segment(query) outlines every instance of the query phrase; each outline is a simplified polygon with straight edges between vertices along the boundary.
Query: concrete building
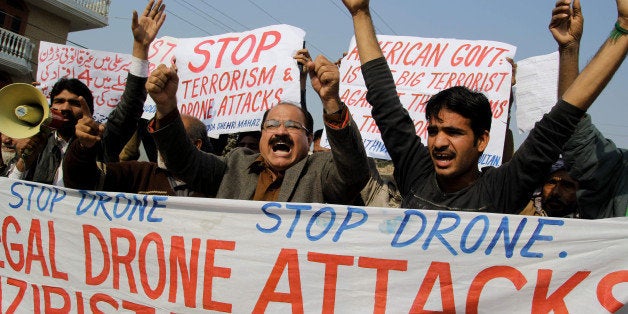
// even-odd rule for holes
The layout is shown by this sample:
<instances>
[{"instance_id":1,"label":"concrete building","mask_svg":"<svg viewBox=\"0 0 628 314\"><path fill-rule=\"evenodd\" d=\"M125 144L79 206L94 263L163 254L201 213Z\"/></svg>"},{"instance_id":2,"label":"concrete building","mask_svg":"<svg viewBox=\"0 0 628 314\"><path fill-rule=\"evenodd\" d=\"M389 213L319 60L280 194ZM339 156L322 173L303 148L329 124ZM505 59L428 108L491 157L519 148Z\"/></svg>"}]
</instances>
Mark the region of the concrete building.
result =
<instances>
[{"instance_id":1,"label":"concrete building","mask_svg":"<svg viewBox=\"0 0 628 314\"><path fill-rule=\"evenodd\" d=\"M0 87L17 82L34 82L37 71L39 43L43 41L66 44L69 32L79 31L104 27L108 25L108 16L110 4L110 0L0 0Z\"/></svg>"}]
</instances>

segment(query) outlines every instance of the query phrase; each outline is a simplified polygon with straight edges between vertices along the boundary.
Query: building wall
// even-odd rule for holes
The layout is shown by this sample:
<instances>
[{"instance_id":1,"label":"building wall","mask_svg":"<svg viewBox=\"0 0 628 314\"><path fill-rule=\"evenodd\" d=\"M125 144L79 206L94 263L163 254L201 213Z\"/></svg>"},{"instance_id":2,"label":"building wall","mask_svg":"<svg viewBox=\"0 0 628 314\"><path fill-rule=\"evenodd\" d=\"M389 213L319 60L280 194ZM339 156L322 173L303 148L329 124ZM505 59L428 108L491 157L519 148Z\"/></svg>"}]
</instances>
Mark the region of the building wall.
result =
<instances>
[{"instance_id":1,"label":"building wall","mask_svg":"<svg viewBox=\"0 0 628 314\"><path fill-rule=\"evenodd\" d=\"M39 50L39 42L44 41L62 44L66 44L68 35L70 28L70 21L64 19L34 6L29 5L29 13L28 24L25 31L25 36L29 37L35 45L32 56L32 66L33 70L32 75L34 80L37 73L37 58Z\"/></svg>"}]
</instances>

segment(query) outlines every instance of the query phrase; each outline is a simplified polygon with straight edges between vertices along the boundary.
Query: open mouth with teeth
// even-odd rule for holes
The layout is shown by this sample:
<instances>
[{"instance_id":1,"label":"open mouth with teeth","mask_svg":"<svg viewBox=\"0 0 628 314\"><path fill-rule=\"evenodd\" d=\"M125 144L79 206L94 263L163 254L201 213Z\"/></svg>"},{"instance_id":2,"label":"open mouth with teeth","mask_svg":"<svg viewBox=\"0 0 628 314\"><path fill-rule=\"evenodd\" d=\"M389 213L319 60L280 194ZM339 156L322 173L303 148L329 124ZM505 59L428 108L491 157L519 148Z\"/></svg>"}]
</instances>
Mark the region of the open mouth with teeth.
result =
<instances>
[{"instance_id":1,"label":"open mouth with teeth","mask_svg":"<svg viewBox=\"0 0 628 314\"><path fill-rule=\"evenodd\" d=\"M284 152L289 153L291 150L291 145L282 141L278 141L272 145L272 148L273 152Z\"/></svg>"},{"instance_id":2,"label":"open mouth with teeth","mask_svg":"<svg viewBox=\"0 0 628 314\"><path fill-rule=\"evenodd\" d=\"M435 165L440 168L445 168L451 165L452 162L455 157L455 154L442 152L433 152L432 155Z\"/></svg>"}]
</instances>

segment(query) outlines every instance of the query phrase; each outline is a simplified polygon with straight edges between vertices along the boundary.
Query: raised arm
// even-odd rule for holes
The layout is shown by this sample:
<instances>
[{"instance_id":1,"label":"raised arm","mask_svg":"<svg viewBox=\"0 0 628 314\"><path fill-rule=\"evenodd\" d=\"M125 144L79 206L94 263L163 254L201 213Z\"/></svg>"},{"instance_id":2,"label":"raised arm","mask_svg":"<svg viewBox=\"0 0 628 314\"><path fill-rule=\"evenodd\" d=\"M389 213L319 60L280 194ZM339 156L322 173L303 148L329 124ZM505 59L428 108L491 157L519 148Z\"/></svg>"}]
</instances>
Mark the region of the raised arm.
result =
<instances>
[{"instance_id":1,"label":"raised arm","mask_svg":"<svg viewBox=\"0 0 628 314\"><path fill-rule=\"evenodd\" d=\"M105 152L105 161L118 161L120 152L136 131L142 114L147 95L145 87L148 74L148 52L151 44L165 20L166 16L164 12L166 6L160 1L150 0L140 17L135 10L133 14L131 28L134 40L133 47L133 57L126 83L125 89L120 102L108 117L105 132L103 136L103 144Z\"/></svg>"},{"instance_id":2,"label":"raised arm","mask_svg":"<svg viewBox=\"0 0 628 314\"><path fill-rule=\"evenodd\" d=\"M149 130L153 136L160 154L164 161L168 170L185 182L194 190L209 195L215 195L225 172L226 166L219 157L212 154L202 152L192 144L186 132L180 115L177 106L176 94L179 80L176 66L173 62L170 68L161 63L151 74L146 85L146 89L156 104L156 111L155 118L149 122Z\"/></svg>"},{"instance_id":3,"label":"raised arm","mask_svg":"<svg viewBox=\"0 0 628 314\"><path fill-rule=\"evenodd\" d=\"M575 106L583 110L588 109L610 80L625 58L628 48L628 0L616 0L617 5L618 17L615 25L610 36L601 47L593 58L563 95L562 99Z\"/></svg>"},{"instance_id":4,"label":"raised arm","mask_svg":"<svg viewBox=\"0 0 628 314\"><path fill-rule=\"evenodd\" d=\"M333 162L324 180L324 195L327 202L345 203L353 201L358 195L368 180L369 174L367 157L359 131L347 107L341 102L339 94L339 86L340 76L338 67L332 62L320 54L315 61L309 61L306 65L309 71L312 87L318 94L323 105L324 120L332 155Z\"/></svg>"},{"instance_id":5,"label":"raised arm","mask_svg":"<svg viewBox=\"0 0 628 314\"><path fill-rule=\"evenodd\" d=\"M378 43L369 8L369 0L342 0L352 17L354 26L356 41L361 63L364 64L372 60L384 56Z\"/></svg>"},{"instance_id":6,"label":"raised arm","mask_svg":"<svg viewBox=\"0 0 628 314\"><path fill-rule=\"evenodd\" d=\"M550 31L558 45L559 57L558 94L558 98L560 98L577 77L579 73L579 50L581 37L582 37L584 21L579 0L574 0L572 8L570 5L571 0L558 0L555 7L552 12L552 17L549 26Z\"/></svg>"}]
</instances>

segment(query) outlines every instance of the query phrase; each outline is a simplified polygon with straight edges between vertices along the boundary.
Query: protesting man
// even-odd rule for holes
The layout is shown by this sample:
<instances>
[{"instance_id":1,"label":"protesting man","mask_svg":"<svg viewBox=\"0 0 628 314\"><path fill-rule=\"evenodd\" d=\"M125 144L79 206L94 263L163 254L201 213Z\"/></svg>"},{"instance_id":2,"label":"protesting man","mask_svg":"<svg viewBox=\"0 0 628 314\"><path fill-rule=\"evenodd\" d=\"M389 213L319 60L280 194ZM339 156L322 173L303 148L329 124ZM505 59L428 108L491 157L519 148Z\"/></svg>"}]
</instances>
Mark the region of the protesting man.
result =
<instances>
[{"instance_id":1,"label":"protesting man","mask_svg":"<svg viewBox=\"0 0 628 314\"><path fill-rule=\"evenodd\" d=\"M128 161L102 163L97 161L97 144L101 139L103 126L88 116L83 116L76 125L76 140L71 143L64 158L63 175L65 186L71 188L79 189L134 193L141 194L178 196L202 196L189 189L186 184L177 179L166 169L164 165L152 162ZM189 139L197 149L206 151L211 147L205 124L195 117L184 115L182 117L184 128ZM81 99L82 110L89 110L85 101Z\"/></svg>"},{"instance_id":2,"label":"protesting man","mask_svg":"<svg viewBox=\"0 0 628 314\"><path fill-rule=\"evenodd\" d=\"M63 119L63 125L54 132L47 138L41 138L41 133L31 138L31 142L22 150L17 153L20 158L10 172L9 177L19 179L25 179L48 184L63 185L62 170L62 160L69 144L74 138L74 129L77 121L86 115L91 116L94 111L92 94L88 87L78 79L70 78L61 78L53 87L50 93L51 104L50 109ZM148 50L165 19L164 7L161 0L155 1L151 0L146 7L141 17L134 10L132 22L132 30L134 38L133 51L133 57L126 83L125 89L120 102L108 117L102 140L103 160L108 161L117 161L120 151L133 134L142 113L147 94L144 86L148 73ZM81 99L86 102L87 106L81 106ZM43 145L43 150L35 149Z\"/></svg>"},{"instance_id":3,"label":"protesting man","mask_svg":"<svg viewBox=\"0 0 628 314\"><path fill-rule=\"evenodd\" d=\"M236 148L223 157L200 152L186 139L177 107L176 92L179 81L175 65L168 67L161 65L151 74L147 83L147 90L157 105L155 118L149 126L168 169L188 184L193 190L220 198L291 202L319 202L343 204L351 203L356 198L368 179L366 155L359 132L346 107L339 99L339 69L322 55L314 62L310 60L307 65L312 85L323 103L325 128L332 148L331 152L308 155L312 139L313 120L309 112L294 104L282 102L265 112L262 122L259 154L245 148Z\"/></svg>"},{"instance_id":4,"label":"protesting man","mask_svg":"<svg viewBox=\"0 0 628 314\"><path fill-rule=\"evenodd\" d=\"M576 130L564 147L564 160L569 169L569 175L579 182L579 188L577 194L580 217L590 219L626 216L628 208L628 150L624 148L619 148L610 140L606 138L593 124L590 117L587 113L578 124ZM575 1L571 9L568 0L560 0L556 4L549 27L552 34L558 45L559 57L559 69L558 96L562 95L578 76L579 70L579 49L583 31L583 16L579 1Z\"/></svg>"},{"instance_id":5,"label":"protesting man","mask_svg":"<svg viewBox=\"0 0 628 314\"><path fill-rule=\"evenodd\" d=\"M477 163L488 143L491 118L490 104L484 95L459 86L444 90L432 97L426 107L426 117L429 123L427 147L417 137L413 122L399 100L392 74L378 44L370 14L368 0L342 0L352 15L358 51L362 65L362 71L368 91L367 99L373 107L372 114L380 130L385 144L395 166L395 178L403 197L402 207L418 208L516 213L523 209L533 191L539 186L547 175L553 162L558 159L562 147L574 131L577 123L611 78L625 57L628 46L628 36L622 32L628 27L628 0L617 0L618 18L614 33L603 45L595 56L554 107L535 127L509 163L497 168L478 170Z\"/></svg>"}]
</instances>

